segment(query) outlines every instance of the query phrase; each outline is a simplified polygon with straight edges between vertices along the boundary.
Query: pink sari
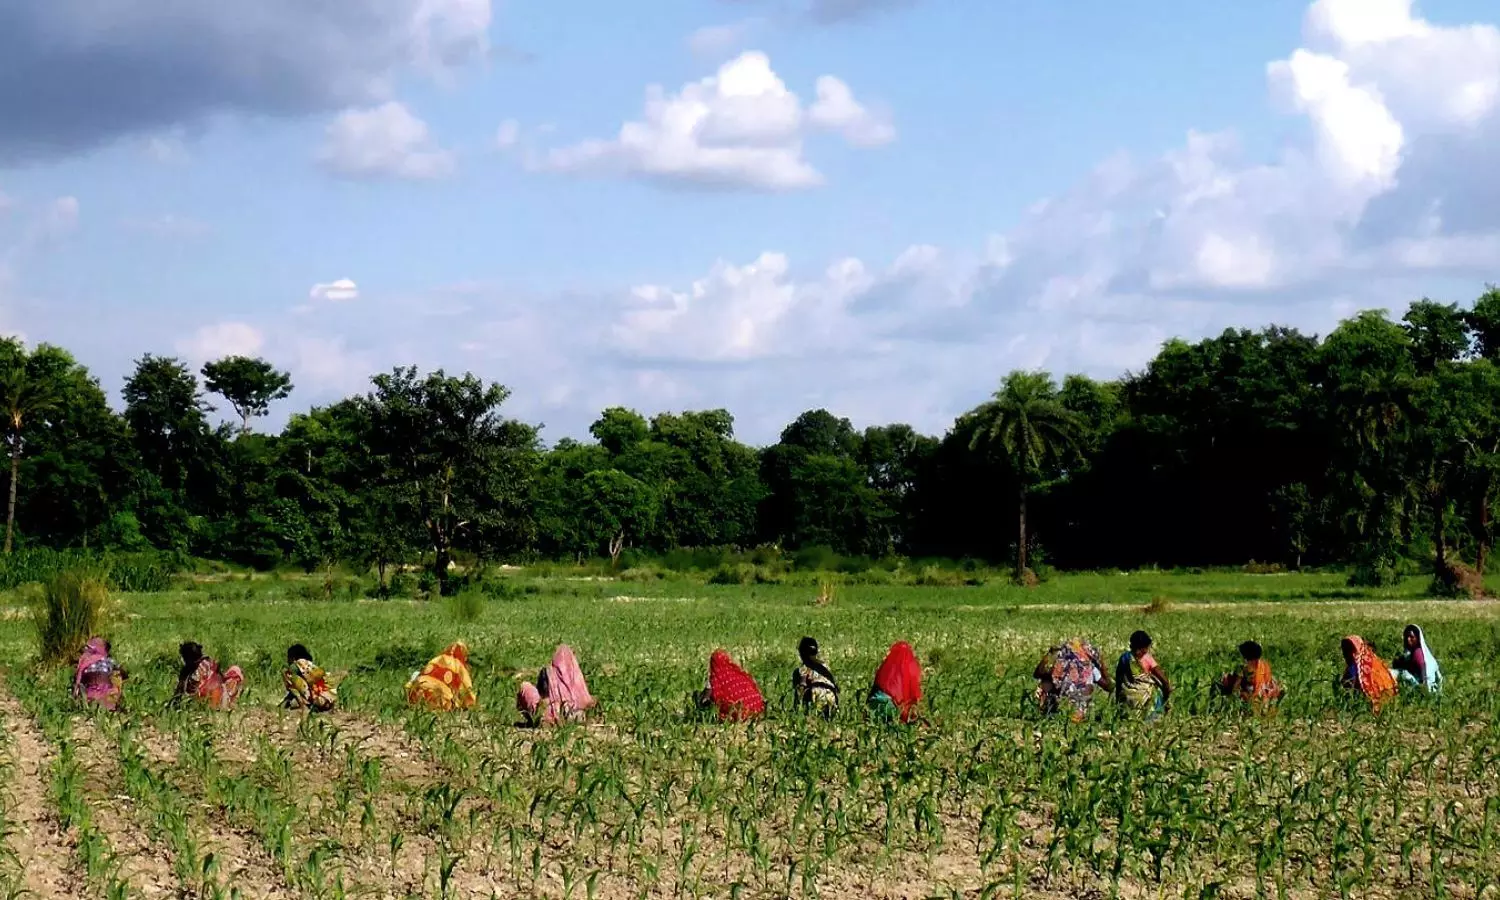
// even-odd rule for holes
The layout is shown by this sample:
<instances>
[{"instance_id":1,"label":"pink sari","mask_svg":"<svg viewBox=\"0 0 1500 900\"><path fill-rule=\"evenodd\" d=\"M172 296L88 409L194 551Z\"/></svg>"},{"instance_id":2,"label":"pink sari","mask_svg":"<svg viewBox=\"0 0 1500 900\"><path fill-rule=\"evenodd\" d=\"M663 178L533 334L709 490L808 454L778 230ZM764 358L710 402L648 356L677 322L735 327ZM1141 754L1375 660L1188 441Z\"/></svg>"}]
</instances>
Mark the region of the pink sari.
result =
<instances>
[{"instance_id":1,"label":"pink sari","mask_svg":"<svg viewBox=\"0 0 1500 900\"><path fill-rule=\"evenodd\" d=\"M588 710L596 705L574 653L568 645L559 645L551 663L541 671L537 686L528 681L522 684L517 697L517 708L532 725L551 725L563 721L581 721Z\"/></svg>"},{"instance_id":2,"label":"pink sari","mask_svg":"<svg viewBox=\"0 0 1500 900\"><path fill-rule=\"evenodd\" d=\"M95 705L111 710L118 710L122 699L124 672L110 656L106 643L102 638L94 637L87 642L78 662L75 672L74 697Z\"/></svg>"}]
</instances>

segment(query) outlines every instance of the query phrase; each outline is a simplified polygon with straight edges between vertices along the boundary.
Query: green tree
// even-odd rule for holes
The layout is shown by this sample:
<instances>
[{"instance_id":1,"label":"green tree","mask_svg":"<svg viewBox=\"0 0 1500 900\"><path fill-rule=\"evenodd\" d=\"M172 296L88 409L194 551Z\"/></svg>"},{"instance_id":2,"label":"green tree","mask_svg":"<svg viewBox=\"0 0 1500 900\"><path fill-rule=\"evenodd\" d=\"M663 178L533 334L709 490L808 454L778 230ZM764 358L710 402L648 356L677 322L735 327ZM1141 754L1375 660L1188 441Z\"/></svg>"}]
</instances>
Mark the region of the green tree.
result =
<instances>
[{"instance_id":1,"label":"green tree","mask_svg":"<svg viewBox=\"0 0 1500 900\"><path fill-rule=\"evenodd\" d=\"M1455 304L1440 304L1425 298L1412 304L1402 318L1418 373L1431 374L1442 364L1456 361L1468 354L1471 343L1468 315Z\"/></svg>"},{"instance_id":2,"label":"green tree","mask_svg":"<svg viewBox=\"0 0 1500 900\"><path fill-rule=\"evenodd\" d=\"M1490 285L1482 296L1476 300L1467 316L1467 324L1474 338L1478 355L1491 360L1500 360L1500 287Z\"/></svg>"},{"instance_id":3,"label":"green tree","mask_svg":"<svg viewBox=\"0 0 1500 900\"><path fill-rule=\"evenodd\" d=\"M218 456L218 438L210 428L205 414L214 408L204 400L197 377L178 359L145 354L124 384L125 420L142 465L138 473L138 510L144 532L159 547L190 550L199 518L218 510L223 477Z\"/></svg>"},{"instance_id":4,"label":"green tree","mask_svg":"<svg viewBox=\"0 0 1500 900\"><path fill-rule=\"evenodd\" d=\"M6 435L10 457L10 477L4 554L12 553L21 459L28 430L43 424L37 421L58 403L54 385L39 377L29 364L29 356L17 342L8 338L0 350L0 396L0 407L5 417Z\"/></svg>"},{"instance_id":5,"label":"green tree","mask_svg":"<svg viewBox=\"0 0 1500 900\"><path fill-rule=\"evenodd\" d=\"M619 557L629 538L649 532L658 511L658 499L649 487L630 475L615 469L594 470L585 475L580 486L580 513L590 551L602 549L607 552L613 565L618 566Z\"/></svg>"},{"instance_id":6,"label":"green tree","mask_svg":"<svg viewBox=\"0 0 1500 900\"><path fill-rule=\"evenodd\" d=\"M972 412L979 425L972 439L971 448L1000 454L1007 461L1016 479L1018 531L1015 577L1019 583L1028 580L1030 571L1027 562L1027 503L1029 495L1050 480L1061 476L1069 464L1075 460L1083 437L1084 422L1063 404L1051 376L1041 372L1016 371L1008 375L992 399Z\"/></svg>"},{"instance_id":7,"label":"green tree","mask_svg":"<svg viewBox=\"0 0 1500 900\"><path fill-rule=\"evenodd\" d=\"M433 572L443 593L449 592L449 572L455 549L494 549L496 536L528 535L531 492L538 448L535 428L502 417L499 410L510 394L504 386L486 383L471 374L453 378L440 370L422 377L411 366L375 376L372 391L364 400L376 470L376 484L391 490L425 528L433 557Z\"/></svg>"},{"instance_id":8,"label":"green tree","mask_svg":"<svg viewBox=\"0 0 1500 900\"><path fill-rule=\"evenodd\" d=\"M271 403L290 396L293 386L289 373L276 370L267 360L242 356L230 356L204 365L202 372L207 390L224 397L241 419L240 434L249 433L251 419L267 415Z\"/></svg>"}]
</instances>

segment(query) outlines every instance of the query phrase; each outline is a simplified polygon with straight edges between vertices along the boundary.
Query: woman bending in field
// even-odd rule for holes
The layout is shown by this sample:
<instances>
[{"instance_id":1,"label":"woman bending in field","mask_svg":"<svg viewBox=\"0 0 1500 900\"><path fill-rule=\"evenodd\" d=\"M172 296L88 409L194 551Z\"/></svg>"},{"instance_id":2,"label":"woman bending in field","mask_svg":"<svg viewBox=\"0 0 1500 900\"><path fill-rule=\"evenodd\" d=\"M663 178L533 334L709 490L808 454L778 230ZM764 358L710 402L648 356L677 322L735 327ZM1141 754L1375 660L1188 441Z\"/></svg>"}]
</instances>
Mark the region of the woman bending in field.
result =
<instances>
[{"instance_id":1,"label":"woman bending in field","mask_svg":"<svg viewBox=\"0 0 1500 900\"><path fill-rule=\"evenodd\" d=\"M183 663L172 702L177 705L186 697L200 702L212 709L223 710L231 709L235 704L243 686L243 674L239 666L232 666L221 672L219 663L212 658L204 655L201 645L194 642L186 642L180 645L179 651Z\"/></svg>"},{"instance_id":2,"label":"woman bending in field","mask_svg":"<svg viewBox=\"0 0 1500 900\"><path fill-rule=\"evenodd\" d=\"M1379 712L1383 704L1396 695L1397 687L1391 672L1377 656L1373 648L1358 635L1348 635L1340 642L1346 668L1339 682L1343 690L1365 697L1374 711Z\"/></svg>"},{"instance_id":3,"label":"woman bending in field","mask_svg":"<svg viewBox=\"0 0 1500 900\"><path fill-rule=\"evenodd\" d=\"M1438 661L1427 645L1423 631L1418 625L1410 624L1405 627L1403 634L1403 650L1390 665L1392 674L1402 686L1424 688L1430 692L1440 691L1443 677Z\"/></svg>"},{"instance_id":4,"label":"woman bending in field","mask_svg":"<svg viewBox=\"0 0 1500 900\"><path fill-rule=\"evenodd\" d=\"M125 671L111 656L111 649L109 641L95 636L86 643L76 667L73 697L87 704L94 704L109 710L119 710L123 701L123 683L128 677Z\"/></svg>"},{"instance_id":5,"label":"woman bending in field","mask_svg":"<svg viewBox=\"0 0 1500 900\"><path fill-rule=\"evenodd\" d=\"M713 652L710 660L708 681L704 689L695 696L698 708L715 710L720 721L744 721L761 716L765 710L765 701L753 677L734 662L726 651L720 649Z\"/></svg>"},{"instance_id":6,"label":"woman bending in field","mask_svg":"<svg viewBox=\"0 0 1500 900\"><path fill-rule=\"evenodd\" d=\"M792 680L795 704L799 710L814 711L831 720L837 712L839 688L829 669L821 660L818 642L813 637L804 637L799 644L800 665L793 671Z\"/></svg>"},{"instance_id":7,"label":"woman bending in field","mask_svg":"<svg viewBox=\"0 0 1500 900\"><path fill-rule=\"evenodd\" d=\"M1237 698L1252 710L1262 711L1283 697L1283 689L1273 676L1270 664L1263 659L1263 648L1256 641L1246 641L1240 645L1239 650L1244 664L1237 670L1224 675L1218 686L1220 692L1226 696Z\"/></svg>"},{"instance_id":8,"label":"woman bending in field","mask_svg":"<svg viewBox=\"0 0 1500 900\"><path fill-rule=\"evenodd\" d=\"M337 702L337 690L328 684L325 671L314 663L307 648L300 644L294 644L287 650L287 667L283 673L283 683L287 693L282 702L283 709L304 709L314 712L326 712L333 709Z\"/></svg>"},{"instance_id":9,"label":"woman bending in field","mask_svg":"<svg viewBox=\"0 0 1500 900\"><path fill-rule=\"evenodd\" d=\"M562 722L581 722L596 702L590 693L575 654L568 645L560 645L556 650L550 664L540 671L536 684L523 683L517 697L518 710L523 714L527 723L532 726Z\"/></svg>"},{"instance_id":10,"label":"woman bending in field","mask_svg":"<svg viewBox=\"0 0 1500 900\"><path fill-rule=\"evenodd\" d=\"M1080 722L1086 717L1097 688L1112 692L1114 684L1104 669L1099 651L1089 642L1081 638L1073 638L1049 649L1042 657L1034 671L1038 683L1036 695L1043 714L1051 716L1066 711L1073 721Z\"/></svg>"},{"instance_id":11,"label":"woman bending in field","mask_svg":"<svg viewBox=\"0 0 1500 900\"><path fill-rule=\"evenodd\" d=\"M921 667L910 644L903 641L893 645L876 673L867 700L867 706L877 720L910 723L914 718L917 705L922 697L921 681L922 677Z\"/></svg>"},{"instance_id":12,"label":"woman bending in field","mask_svg":"<svg viewBox=\"0 0 1500 900\"><path fill-rule=\"evenodd\" d=\"M406 687L408 703L435 711L447 711L473 708L477 702L468 661L467 645L460 641L451 645L427 664L424 668L413 674Z\"/></svg>"},{"instance_id":13,"label":"woman bending in field","mask_svg":"<svg viewBox=\"0 0 1500 900\"><path fill-rule=\"evenodd\" d=\"M1117 664L1115 677L1117 701L1131 710L1148 713L1152 717L1166 711L1169 707L1172 686L1165 673L1152 654L1153 641L1145 631L1135 631L1130 638L1130 649L1122 654Z\"/></svg>"}]
</instances>

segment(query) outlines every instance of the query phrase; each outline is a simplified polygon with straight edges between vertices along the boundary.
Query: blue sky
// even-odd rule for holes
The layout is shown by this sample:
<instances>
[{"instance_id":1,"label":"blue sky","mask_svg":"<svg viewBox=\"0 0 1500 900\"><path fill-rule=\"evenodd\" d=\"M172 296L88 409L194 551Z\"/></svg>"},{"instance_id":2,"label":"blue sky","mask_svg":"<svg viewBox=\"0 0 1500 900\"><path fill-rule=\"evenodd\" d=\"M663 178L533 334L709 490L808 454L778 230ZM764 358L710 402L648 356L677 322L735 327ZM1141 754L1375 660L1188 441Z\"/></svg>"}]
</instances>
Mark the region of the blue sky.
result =
<instances>
[{"instance_id":1,"label":"blue sky","mask_svg":"<svg viewBox=\"0 0 1500 900\"><path fill-rule=\"evenodd\" d=\"M581 435L599 408L618 403L649 411L726 406L744 438L765 442L801 409L823 405L862 424L904 420L937 433L1017 366L1110 377L1146 362L1163 339L1276 322L1322 332L1357 308L1399 306L1421 295L1469 301L1500 268L1500 170L1485 155L1500 131L1500 13L1476 0L1265 0L1252 4L906 0L655 0L638 16L601 4L482 0L344 0L338 7L272 0L251 7L147 0L126 10L88 0L0 8L0 328L72 349L112 390L144 351L202 360L233 351L264 355L291 371L298 388L285 413L361 390L369 374L400 364L473 371L513 387L512 413L547 424L546 436Z\"/></svg>"}]
</instances>

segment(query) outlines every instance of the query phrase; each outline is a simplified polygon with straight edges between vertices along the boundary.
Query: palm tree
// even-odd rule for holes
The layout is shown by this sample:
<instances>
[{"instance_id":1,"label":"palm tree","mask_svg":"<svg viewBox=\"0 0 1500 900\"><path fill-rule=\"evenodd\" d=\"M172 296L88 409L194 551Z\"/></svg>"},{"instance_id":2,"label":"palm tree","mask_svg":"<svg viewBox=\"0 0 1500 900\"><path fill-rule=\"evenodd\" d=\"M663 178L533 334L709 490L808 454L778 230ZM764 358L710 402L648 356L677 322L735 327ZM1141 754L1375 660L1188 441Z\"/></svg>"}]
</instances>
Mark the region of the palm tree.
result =
<instances>
[{"instance_id":1,"label":"palm tree","mask_svg":"<svg viewBox=\"0 0 1500 900\"><path fill-rule=\"evenodd\" d=\"M1078 450L1084 428L1082 419L1063 405L1051 376L1043 372L1016 371L1009 374L991 400L983 404L972 414L975 427L970 445L973 450L984 449L1002 454L1016 476L1018 485L1018 536L1015 578L1025 582L1029 571L1027 564L1027 503L1029 494L1049 478L1058 476Z\"/></svg>"},{"instance_id":2,"label":"palm tree","mask_svg":"<svg viewBox=\"0 0 1500 900\"><path fill-rule=\"evenodd\" d=\"M55 404L56 399L49 389L47 384L32 377L28 371L24 361L17 360L0 371L0 408L9 430L7 437L10 447L10 480L6 532L3 553L9 555L12 551L18 490L19 468L24 442L23 429L34 417L44 413Z\"/></svg>"}]
</instances>

